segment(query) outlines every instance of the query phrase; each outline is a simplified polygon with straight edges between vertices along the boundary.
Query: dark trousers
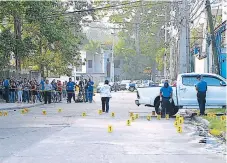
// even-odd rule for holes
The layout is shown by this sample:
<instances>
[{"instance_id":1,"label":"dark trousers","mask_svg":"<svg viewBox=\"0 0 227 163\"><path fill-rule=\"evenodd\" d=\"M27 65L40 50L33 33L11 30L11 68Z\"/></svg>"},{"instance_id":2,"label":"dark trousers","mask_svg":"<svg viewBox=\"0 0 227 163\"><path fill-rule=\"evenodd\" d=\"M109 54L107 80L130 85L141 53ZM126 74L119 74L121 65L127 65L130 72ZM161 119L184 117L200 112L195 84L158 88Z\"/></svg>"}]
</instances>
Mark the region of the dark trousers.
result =
<instances>
[{"instance_id":1,"label":"dark trousers","mask_svg":"<svg viewBox=\"0 0 227 163\"><path fill-rule=\"evenodd\" d=\"M200 114L203 114L201 115L205 114L205 109L206 97L206 93L204 92L198 92L197 95L198 105L199 103Z\"/></svg>"},{"instance_id":2,"label":"dark trousers","mask_svg":"<svg viewBox=\"0 0 227 163\"><path fill-rule=\"evenodd\" d=\"M103 97L101 98L102 104L102 110L103 112L107 112L108 114L109 110L109 99L111 98L107 97Z\"/></svg>"},{"instance_id":3,"label":"dark trousers","mask_svg":"<svg viewBox=\"0 0 227 163\"><path fill-rule=\"evenodd\" d=\"M44 94L44 103L47 104L47 100L50 105L51 101L51 91L45 91Z\"/></svg>"},{"instance_id":4,"label":"dark trousers","mask_svg":"<svg viewBox=\"0 0 227 163\"><path fill-rule=\"evenodd\" d=\"M9 87L5 87L5 97L6 103L9 103Z\"/></svg>"},{"instance_id":5,"label":"dark trousers","mask_svg":"<svg viewBox=\"0 0 227 163\"><path fill-rule=\"evenodd\" d=\"M169 99L171 98L167 98L163 97L162 100L162 115L165 116L165 114L170 114L170 103Z\"/></svg>"},{"instance_id":6,"label":"dark trousers","mask_svg":"<svg viewBox=\"0 0 227 163\"><path fill-rule=\"evenodd\" d=\"M67 97L68 95L67 102L71 103L72 96L74 99L75 102L75 96L74 92L72 91L67 91ZM74 94L74 96L72 95Z\"/></svg>"},{"instance_id":7,"label":"dark trousers","mask_svg":"<svg viewBox=\"0 0 227 163\"><path fill-rule=\"evenodd\" d=\"M93 100L93 90L88 90L88 99L91 104Z\"/></svg>"}]
</instances>

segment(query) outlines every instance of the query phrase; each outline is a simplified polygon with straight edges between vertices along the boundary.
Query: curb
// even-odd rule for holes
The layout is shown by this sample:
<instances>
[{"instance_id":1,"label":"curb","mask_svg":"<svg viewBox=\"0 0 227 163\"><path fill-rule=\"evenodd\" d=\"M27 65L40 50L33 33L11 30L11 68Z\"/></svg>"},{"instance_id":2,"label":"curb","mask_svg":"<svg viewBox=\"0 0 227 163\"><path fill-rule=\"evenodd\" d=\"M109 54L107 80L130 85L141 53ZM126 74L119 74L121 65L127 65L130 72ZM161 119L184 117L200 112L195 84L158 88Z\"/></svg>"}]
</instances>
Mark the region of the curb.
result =
<instances>
[{"instance_id":1,"label":"curb","mask_svg":"<svg viewBox=\"0 0 227 163\"><path fill-rule=\"evenodd\" d=\"M204 119L201 117L199 117L195 115L192 114L194 113L190 111L186 111L187 114L191 115L192 119L198 122L203 123L201 124L205 126L204 127L208 129L210 124L210 122L208 120ZM225 142L226 140L226 135L227 133L223 132L223 134L222 132L220 136L215 136L211 134L211 135L215 137L224 139ZM209 130L208 133L210 134Z\"/></svg>"},{"instance_id":2,"label":"curb","mask_svg":"<svg viewBox=\"0 0 227 163\"><path fill-rule=\"evenodd\" d=\"M9 110L22 109L26 107L26 108L30 108L38 106L43 105L42 102L41 104L37 104L26 106L17 106L5 108L0 108L0 112L2 110Z\"/></svg>"}]
</instances>

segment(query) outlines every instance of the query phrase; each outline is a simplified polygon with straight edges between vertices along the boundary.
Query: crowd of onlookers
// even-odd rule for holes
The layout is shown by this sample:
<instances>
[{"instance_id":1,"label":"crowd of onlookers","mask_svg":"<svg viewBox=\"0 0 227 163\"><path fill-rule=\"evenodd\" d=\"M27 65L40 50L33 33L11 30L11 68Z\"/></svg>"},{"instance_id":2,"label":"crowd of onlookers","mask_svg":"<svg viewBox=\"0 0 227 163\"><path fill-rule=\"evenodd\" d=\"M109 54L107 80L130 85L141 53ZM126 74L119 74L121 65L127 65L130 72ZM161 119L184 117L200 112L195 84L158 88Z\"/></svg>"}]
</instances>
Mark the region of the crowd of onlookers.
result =
<instances>
[{"instance_id":1,"label":"crowd of onlookers","mask_svg":"<svg viewBox=\"0 0 227 163\"><path fill-rule=\"evenodd\" d=\"M36 79L29 80L26 78L22 79L21 77L18 79L12 77L10 78L4 79L0 79L0 98L1 98L7 102L5 103L16 103L14 102L23 103L21 102L27 103L31 103L42 102L44 98L43 90L44 91L45 80L41 79L42 80L38 82ZM54 79L51 83L53 90L59 91L63 93L61 95L64 97L66 97L66 91L64 91L66 88L66 83L61 83L61 81L57 81L57 83Z\"/></svg>"}]
</instances>

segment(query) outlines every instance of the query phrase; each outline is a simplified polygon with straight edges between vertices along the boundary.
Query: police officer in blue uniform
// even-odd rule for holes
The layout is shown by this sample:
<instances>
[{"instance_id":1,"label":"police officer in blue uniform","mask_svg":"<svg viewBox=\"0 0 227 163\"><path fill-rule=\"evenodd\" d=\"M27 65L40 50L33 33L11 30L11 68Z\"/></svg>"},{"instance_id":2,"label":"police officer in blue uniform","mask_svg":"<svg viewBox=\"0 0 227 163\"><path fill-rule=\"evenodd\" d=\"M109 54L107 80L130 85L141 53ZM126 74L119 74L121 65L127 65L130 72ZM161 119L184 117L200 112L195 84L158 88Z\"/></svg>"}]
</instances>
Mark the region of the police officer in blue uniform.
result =
<instances>
[{"instance_id":1,"label":"police officer in blue uniform","mask_svg":"<svg viewBox=\"0 0 227 163\"><path fill-rule=\"evenodd\" d=\"M94 83L90 78L87 85L88 85L88 91L87 89L88 93L88 99L91 104L93 100L93 87Z\"/></svg>"},{"instance_id":2,"label":"police officer in blue uniform","mask_svg":"<svg viewBox=\"0 0 227 163\"><path fill-rule=\"evenodd\" d=\"M201 79L201 75L199 75L197 76L198 82L196 85L197 94L197 98L199 106L200 111L200 115L205 115L205 111L206 95L207 87L207 83Z\"/></svg>"},{"instance_id":3,"label":"police officer in blue uniform","mask_svg":"<svg viewBox=\"0 0 227 163\"><path fill-rule=\"evenodd\" d=\"M74 92L75 83L71 81L73 80L70 78L69 77L69 82L67 84L66 89L68 96L67 102L70 103L71 103L71 100L73 96Z\"/></svg>"},{"instance_id":4,"label":"police officer in blue uniform","mask_svg":"<svg viewBox=\"0 0 227 163\"><path fill-rule=\"evenodd\" d=\"M160 101L162 108L161 115L163 119L165 116L165 114L170 114L170 105L172 102L172 95L173 91L171 86L169 86L168 80L166 80L163 87L161 87L160 92Z\"/></svg>"}]
</instances>

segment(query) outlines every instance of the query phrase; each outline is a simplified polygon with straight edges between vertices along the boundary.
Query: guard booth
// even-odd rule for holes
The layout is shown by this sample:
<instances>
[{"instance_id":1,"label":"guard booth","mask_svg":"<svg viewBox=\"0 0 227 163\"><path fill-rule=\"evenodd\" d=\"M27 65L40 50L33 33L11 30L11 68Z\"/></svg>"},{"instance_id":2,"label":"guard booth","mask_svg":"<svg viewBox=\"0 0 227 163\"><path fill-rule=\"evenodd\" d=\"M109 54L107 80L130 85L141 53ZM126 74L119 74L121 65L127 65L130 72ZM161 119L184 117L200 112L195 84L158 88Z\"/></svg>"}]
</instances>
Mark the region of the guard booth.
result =
<instances>
[{"instance_id":1,"label":"guard booth","mask_svg":"<svg viewBox=\"0 0 227 163\"><path fill-rule=\"evenodd\" d=\"M220 75L225 78L226 78L226 65L227 67L226 62L227 48L226 27L226 21L225 21L215 29L215 35L216 39L215 39L216 41L217 53L219 57L219 61Z\"/></svg>"}]
</instances>

